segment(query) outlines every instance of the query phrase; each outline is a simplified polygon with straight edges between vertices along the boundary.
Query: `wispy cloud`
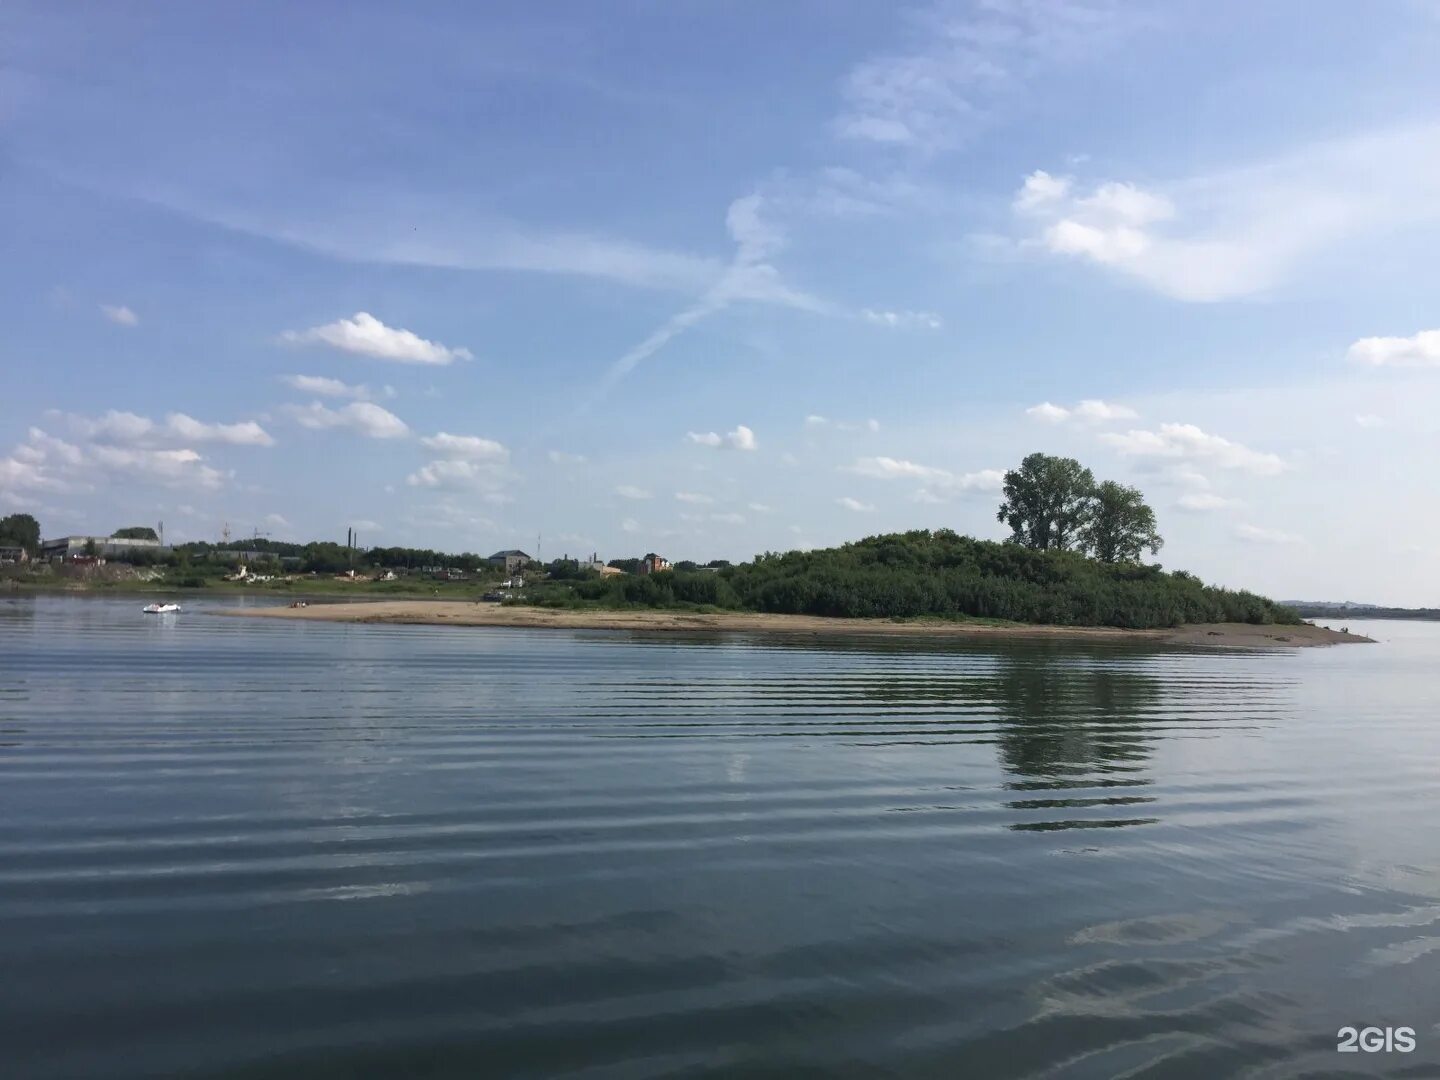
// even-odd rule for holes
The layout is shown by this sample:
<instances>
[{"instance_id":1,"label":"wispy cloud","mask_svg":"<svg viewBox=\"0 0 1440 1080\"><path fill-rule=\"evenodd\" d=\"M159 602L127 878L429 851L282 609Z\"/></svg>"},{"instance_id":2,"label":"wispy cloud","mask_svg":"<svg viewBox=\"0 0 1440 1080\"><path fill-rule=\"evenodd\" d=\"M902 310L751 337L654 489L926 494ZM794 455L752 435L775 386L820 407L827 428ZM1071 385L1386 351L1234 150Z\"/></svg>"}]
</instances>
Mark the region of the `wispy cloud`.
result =
<instances>
[{"instance_id":1,"label":"wispy cloud","mask_svg":"<svg viewBox=\"0 0 1440 1080\"><path fill-rule=\"evenodd\" d=\"M934 489L954 493L977 491L997 491L1003 484L1003 471L987 469L958 474L942 468L924 465L907 460L878 456L859 458L845 470L868 478L884 480L917 480L923 482L927 490Z\"/></svg>"},{"instance_id":2,"label":"wispy cloud","mask_svg":"<svg viewBox=\"0 0 1440 1080\"><path fill-rule=\"evenodd\" d=\"M97 418L74 414L47 414L62 416L75 432L87 439L103 443L138 445L158 445L168 443L222 443L231 445L270 447L275 441L261 425L253 421L229 423L203 422L181 412L169 413L162 423L129 411L109 410Z\"/></svg>"},{"instance_id":3,"label":"wispy cloud","mask_svg":"<svg viewBox=\"0 0 1440 1080\"><path fill-rule=\"evenodd\" d=\"M805 417L804 426L809 430L818 430L829 429L848 432L859 431L878 432L881 426L878 420L872 418L862 421L856 421L834 420L818 414L810 414Z\"/></svg>"},{"instance_id":4,"label":"wispy cloud","mask_svg":"<svg viewBox=\"0 0 1440 1080\"><path fill-rule=\"evenodd\" d=\"M140 320L135 312L127 306L119 305L101 304L100 309L105 318L111 322L124 327L133 327L138 325Z\"/></svg>"},{"instance_id":5,"label":"wispy cloud","mask_svg":"<svg viewBox=\"0 0 1440 1080\"><path fill-rule=\"evenodd\" d=\"M944 325L940 316L930 312L904 310L900 311L888 310L879 310L867 308L862 310L861 315L863 320L872 324L897 329L939 329Z\"/></svg>"},{"instance_id":6,"label":"wispy cloud","mask_svg":"<svg viewBox=\"0 0 1440 1080\"><path fill-rule=\"evenodd\" d=\"M1094 423L1136 419L1139 415L1133 408L1096 399L1086 399L1071 407L1059 406L1047 401L1026 409L1026 414L1035 419L1046 423L1059 424L1073 419Z\"/></svg>"},{"instance_id":7,"label":"wispy cloud","mask_svg":"<svg viewBox=\"0 0 1440 1080\"><path fill-rule=\"evenodd\" d=\"M831 306L816 298L785 285L771 260L785 245L784 233L764 216L764 197L756 193L735 200L729 207L726 218L727 231L735 245L735 252L728 266L694 304L673 316L611 365L601 380L601 392L623 378L688 328L738 302L770 304L815 313L830 312Z\"/></svg>"},{"instance_id":8,"label":"wispy cloud","mask_svg":"<svg viewBox=\"0 0 1440 1080\"><path fill-rule=\"evenodd\" d=\"M1177 499L1176 504L1179 508L1194 512L1209 512L1226 508L1234 505L1234 501L1211 492L1205 491L1197 491L1184 493Z\"/></svg>"},{"instance_id":9,"label":"wispy cloud","mask_svg":"<svg viewBox=\"0 0 1440 1080\"><path fill-rule=\"evenodd\" d=\"M368 438L387 439L401 438L409 435L409 428L399 417L380 406L370 402L353 402L338 409L332 409L317 401L305 406L292 405L285 410L303 427L318 430L338 428L352 431Z\"/></svg>"},{"instance_id":10,"label":"wispy cloud","mask_svg":"<svg viewBox=\"0 0 1440 1080\"><path fill-rule=\"evenodd\" d=\"M1158 430L1133 430L1123 433L1109 432L1100 434L1099 439L1123 455L1140 458L1175 459L1196 462L1208 462L1221 468L1242 471L1260 475L1274 475L1287 470L1288 464L1276 454L1258 451L1204 431L1195 425L1169 423L1160 425Z\"/></svg>"},{"instance_id":11,"label":"wispy cloud","mask_svg":"<svg viewBox=\"0 0 1440 1080\"><path fill-rule=\"evenodd\" d=\"M633 500L646 500L652 498L652 493L645 489L632 485L621 485L615 488L615 494L623 498Z\"/></svg>"},{"instance_id":12,"label":"wispy cloud","mask_svg":"<svg viewBox=\"0 0 1440 1080\"><path fill-rule=\"evenodd\" d=\"M212 490L220 488L227 475L209 465L198 452L190 448L168 448L100 443L72 443L32 426L25 442L15 447L10 455L0 460L0 491L90 491L101 483L151 483L179 489Z\"/></svg>"},{"instance_id":13,"label":"wispy cloud","mask_svg":"<svg viewBox=\"0 0 1440 1080\"><path fill-rule=\"evenodd\" d=\"M1235 527L1233 534L1236 538L1245 542L1270 545L1294 545L1304 543L1303 537L1281 530L1242 523Z\"/></svg>"},{"instance_id":14,"label":"wispy cloud","mask_svg":"<svg viewBox=\"0 0 1440 1080\"><path fill-rule=\"evenodd\" d=\"M429 462L405 478L408 486L420 488L483 492L491 502L510 501L499 492L507 479L507 474L499 462L459 458L445 458Z\"/></svg>"},{"instance_id":15,"label":"wispy cloud","mask_svg":"<svg viewBox=\"0 0 1440 1080\"><path fill-rule=\"evenodd\" d=\"M875 511L875 505L868 504L849 496L844 496L836 499L836 503L847 510L866 513Z\"/></svg>"},{"instance_id":16,"label":"wispy cloud","mask_svg":"<svg viewBox=\"0 0 1440 1080\"><path fill-rule=\"evenodd\" d=\"M869 59L850 70L843 87L845 107L833 123L834 132L844 139L929 153L957 146L990 122L1001 101L1019 90L1029 78L1042 68L1094 54L1128 27L1115 3L1071 0L1038 3L1027 0L992 0L963 7L941 4L911 19L911 47Z\"/></svg>"},{"instance_id":17,"label":"wispy cloud","mask_svg":"<svg viewBox=\"0 0 1440 1080\"><path fill-rule=\"evenodd\" d=\"M678 501L690 504L709 504L714 502L713 498L707 495L689 492L677 492L674 497Z\"/></svg>"},{"instance_id":18,"label":"wispy cloud","mask_svg":"<svg viewBox=\"0 0 1440 1080\"><path fill-rule=\"evenodd\" d=\"M743 451L753 451L757 449L757 442L754 432L746 425L738 425L735 429L723 435L716 432L688 432L685 438L688 443L714 448L726 448Z\"/></svg>"},{"instance_id":19,"label":"wispy cloud","mask_svg":"<svg viewBox=\"0 0 1440 1080\"><path fill-rule=\"evenodd\" d=\"M330 377L298 374L280 376L280 381L301 392L318 396L357 400L369 400L372 396L369 387L363 384L355 385L346 383L341 380ZM387 396L393 396L393 390L387 387Z\"/></svg>"},{"instance_id":20,"label":"wispy cloud","mask_svg":"<svg viewBox=\"0 0 1440 1080\"><path fill-rule=\"evenodd\" d=\"M362 311L352 317L302 331L284 331L279 338L289 344L324 344L341 351L399 363L426 365L447 365L456 360L469 360L474 358L468 349L448 346L425 339L409 330L389 327L372 315Z\"/></svg>"},{"instance_id":21,"label":"wispy cloud","mask_svg":"<svg viewBox=\"0 0 1440 1080\"><path fill-rule=\"evenodd\" d=\"M449 458L479 462L483 461L502 462L509 460L509 451L503 444L491 439L469 435L455 435L444 432L432 436L424 437L420 440L423 445Z\"/></svg>"}]
</instances>

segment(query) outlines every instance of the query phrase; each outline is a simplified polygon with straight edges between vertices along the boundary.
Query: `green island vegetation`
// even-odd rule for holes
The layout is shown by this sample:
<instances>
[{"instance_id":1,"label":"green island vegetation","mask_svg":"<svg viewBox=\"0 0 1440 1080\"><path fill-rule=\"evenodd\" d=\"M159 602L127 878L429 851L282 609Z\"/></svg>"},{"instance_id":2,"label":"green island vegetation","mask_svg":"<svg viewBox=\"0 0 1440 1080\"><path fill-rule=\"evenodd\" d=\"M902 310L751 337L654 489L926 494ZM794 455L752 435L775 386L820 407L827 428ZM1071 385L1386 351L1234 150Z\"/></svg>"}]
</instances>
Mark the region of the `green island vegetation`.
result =
<instances>
[{"instance_id":1,"label":"green island vegetation","mask_svg":"<svg viewBox=\"0 0 1440 1080\"><path fill-rule=\"evenodd\" d=\"M1143 553L1157 554L1164 542L1140 490L1110 481L1099 482L1078 461L1035 453L1006 474L997 519L1012 530L1005 542L980 540L943 529L877 535L830 549L761 554L749 563L679 561L671 566L653 556L611 560L604 575L593 565L565 559L508 572L481 556L396 547L362 549L331 542L296 544L258 538L224 546L204 542L126 551L107 561L123 561L125 570L101 574L92 567L49 567L6 576L35 585L125 591L204 589L315 595L491 599L551 608L654 608L803 614L847 618L932 619L1148 629L1198 623L1297 624L1301 617L1291 609L1252 593L1207 586L1193 575L1142 562ZM0 520L0 544L38 548L39 526L26 514ZM136 526L113 533L113 538L155 539L153 530Z\"/></svg>"},{"instance_id":2,"label":"green island vegetation","mask_svg":"<svg viewBox=\"0 0 1440 1080\"><path fill-rule=\"evenodd\" d=\"M942 529L874 536L833 549L762 554L748 564L700 568L682 564L658 573L606 577L572 566L525 591L523 602L549 607L678 607L850 617L976 619L1034 624L1155 628L1202 622L1299 623L1296 613L1256 594L1207 586L1192 575L1141 562L1142 552L1157 553L1162 545L1153 512L1137 489L1109 481L1097 483L1091 472L1072 459L1033 454L1004 476L1004 498L996 517L1012 529L1007 542L979 540Z\"/></svg>"}]
</instances>

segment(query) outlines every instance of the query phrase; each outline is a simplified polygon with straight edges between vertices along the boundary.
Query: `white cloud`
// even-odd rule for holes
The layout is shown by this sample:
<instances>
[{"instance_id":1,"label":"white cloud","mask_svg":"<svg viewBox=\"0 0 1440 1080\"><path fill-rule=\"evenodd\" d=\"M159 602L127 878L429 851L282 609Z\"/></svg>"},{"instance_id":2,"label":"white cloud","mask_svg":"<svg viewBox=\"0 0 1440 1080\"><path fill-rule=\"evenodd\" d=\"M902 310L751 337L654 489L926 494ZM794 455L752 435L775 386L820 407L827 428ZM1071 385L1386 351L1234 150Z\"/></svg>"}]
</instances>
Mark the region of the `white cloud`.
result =
<instances>
[{"instance_id":1,"label":"white cloud","mask_svg":"<svg viewBox=\"0 0 1440 1080\"><path fill-rule=\"evenodd\" d=\"M436 435L422 438L422 444L452 459L475 461L505 462L509 459L509 450L497 441L476 436L458 435L441 432Z\"/></svg>"},{"instance_id":2,"label":"white cloud","mask_svg":"<svg viewBox=\"0 0 1440 1080\"><path fill-rule=\"evenodd\" d=\"M1126 419L1134 419L1139 416L1134 410L1126 406L1110 403L1096 399L1085 399L1072 407L1059 406L1047 401L1025 410L1027 415L1046 423L1061 424L1073 418L1090 423L1101 423Z\"/></svg>"},{"instance_id":3,"label":"white cloud","mask_svg":"<svg viewBox=\"0 0 1440 1080\"><path fill-rule=\"evenodd\" d=\"M1119 420L1136 419L1139 413L1126 406L1110 403L1095 399L1084 399L1075 407L1074 414L1081 419L1094 422L1105 422Z\"/></svg>"},{"instance_id":4,"label":"white cloud","mask_svg":"<svg viewBox=\"0 0 1440 1080\"><path fill-rule=\"evenodd\" d=\"M868 504L849 496L845 496L836 499L837 504L849 510L856 512L872 512L876 509L873 505Z\"/></svg>"},{"instance_id":5,"label":"white cloud","mask_svg":"<svg viewBox=\"0 0 1440 1080\"><path fill-rule=\"evenodd\" d=\"M623 498L634 500L644 500L652 498L652 494L647 490L631 485L622 485L615 488L615 493Z\"/></svg>"},{"instance_id":6,"label":"white cloud","mask_svg":"<svg viewBox=\"0 0 1440 1080\"><path fill-rule=\"evenodd\" d=\"M319 402L313 402L306 406L290 406L287 411L304 427L317 430L335 428L348 429L369 438L400 438L409 434L409 428L402 420L379 405L366 402L353 402L338 409L331 409Z\"/></svg>"},{"instance_id":7,"label":"white cloud","mask_svg":"<svg viewBox=\"0 0 1440 1080\"><path fill-rule=\"evenodd\" d=\"M849 470L859 475L882 479L910 478L927 479L941 479L951 475L945 470L919 464L905 460L880 456L859 458Z\"/></svg>"},{"instance_id":8,"label":"white cloud","mask_svg":"<svg viewBox=\"0 0 1440 1080\"><path fill-rule=\"evenodd\" d=\"M587 460L586 456L557 450L550 450L547 454L548 461L556 465L576 465L585 464Z\"/></svg>"},{"instance_id":9,"label":"white cloud","mask_svg":"<svg viewBox=\"0 0 1440 1080\"><path fill-rule=\"evenodd\" d=\"M1275 475L1288 469L1287 463L1277 455L1253 450L1219 436L1206 433L1195 425L1168 423L1161 425L1158 431L1132 429L1125 433L1103 433L1098 437L1123 455L1145 458L1172 458L1209 462L1221 468L1244 471L1259 475Z\"/></svg>"},{"instance_id":10,"label":"white cloud","mask_svg":"<svg viewBox=\"0 0 1440 1080\"><path fill-rule=\"evenodd\" d=\"M753 430L743 425L738 425L735 429L723 435L715 432L688 432L685 438L689 443L715 448L723 447L744 451L752 451L757 449L757 442Z\"/></svg>"},{"instance_id":11,"label":"white cloud","mask_svg":"<svg viewBox=\"0 0 1440 1080\"><path fill-rule=\"evenodd\" d=\"M709 520L719 523L726 524L743 524L746 520L744 516L738 513L732 512L725 512L723 513L716 513L709 515Z\"/></svg>"},{"instance_id":12,"label":"white cloud","mask_svg":"<svg viewBox=\"0 0 1440 1080\"><path fill-rule=\"evenodd\" d=\"M264 523L272 527L287 530L293 529L292 524L282 515L278 513L270 513L264 519Z\"/></svg>"},{"instance_id":13,"label":"white cloud","mask_svg":"<svg viewBox=\"0 0 1440 1080\"><path fill-rule=\"evenodd\" d=\"M1071 414L1069 410L1046 401L1026 409L1026 414L1037 420L1049 423L1061 423L1068 419Z\"/></svg>"},{"instance_id":14,"label":"white cloud","mask_svg":"<svg viewBox=\"0 0 1440 1080\"><path fill-rule=\"evenodd\" d=\"M817 414L811 414L806 416L804 424L807 429L817 430L832 428L836 430L850 432L859 431L878 432L881 426L878 420L872 418L857 422L833 420Z\"/></svg>"},{"instance_id":15,"label":"white cloud","mask_svg":"<svg viewBox=\"0 0 1440 1080\"><path fill-rule=\"evenodd\" d=\"M1372 414L1357 414L1354 418L1356 424L1363 428L1380 428L1386 426L1386 421L1382 417Z\"/></svg>"},{"instance_id":16,"label":"white cloud","mask_svg":"<svg viewBox=\"0 0 1440 1080\"><path fill-rule=\"evenodd\" d=\"M1440 367L1440 329L1419 332L1409 337L1369 337L1358 340L1349 347L1347 355L1351 360L1377 366Z\"/></svg>"},{"instance_id":17,"label":"white cloud","mask_svg":"<svg viewBox=\"0 0 1440 1080\"><path fill-rule=\"evenodd\" d=\"M139 324L139 318L132 309L124 305L117 305L101 304L100 309L106 319L115 324L127 327L133 327Z\"/></svg>"},{"instance_id":18,"label":"white cloud","mask_svg":"<svg viewBox=\"0 0 1440 1080\"><path fill-rule=\"evenodd\" d=\"M75 414L51 414L63 416L71 428L88 440L106 444L149 445L170 442L215 442L233 445L272 446L275 440L255 421L228 423L203 422L183 413L170 413L162 424L133 412L112 410L94 418Z\"/></svg>"},{"instance_id":19,"label":"white cloud","mask_svg":"<svg viewBox=\"0 0 1440 1080\"><path fill-rule=\"evenodd\" d=\"M500 491L507 474L501 465L493 461L481 461L458 458L447 458L430 461L405 479L408 486L426 488L484 492L488 501L499 502L509 500Z\"/></svg>"},{"instance_id":20,"label":"white cloud","mask_svg":"<svg viewBox=\"0 0 1440 1080\"><path fill-rule=\"evenodd\" d=\"M223 484L226 475L207 464L198 452L189 448L160 449L92 443L75 444L51 435L39 428L31 427L25 443L17 446L9 457L0 460L0 489L70 491L92 490L98 482L109 486L129 482L152 483L182 489L215 490Z\"/></svg>"},{"instance_id":21,"label":"white cloud","mask_svg":"<svg viewBox=\"0 0 1440 1080\"><path fill-rule=\"evenodd\" d=\"M178 439L191 442L216 442L234 445L274 446L274 439L257 423L250 421L226 424L201 422L183 413L172 413L167 416L166 425L168 432Z\"/></svg>"},{"instance_id":22,"label":"white cloud","mask_svg":"<svg viewBox=\"0 0 1440 1080\"><path fill-rule=\"evenodd\" d=\"M1235 527L1233 534L1236 538L1247 542L1272 545L1291 545L1305 543L1301 537L1279 530L1257 526L1250 524L1240 524Z\"/></svg>"},{"instance_id":23,"label":"white cloud","mask_svg":"<svg viewBox=\"0 0 1440 1080\"><path fill-rule=\"evenodd\" d=\"M72 427L89 439L127 443L138 442L151 435L157 425L150 419L131 412L111 409L98 418L90 418L71 414L66 417Z\"/></svg>"},{"instance_id":24,"label":"white cloud","mask_svg":"<svg viewBox=\"0 0 1440 1080\"><path fill-rule=\"evenodd\" d=\"M1004 474L1001 470L987 469L961 474L957 474L945 469L882 456L860 458L846 470L859 475L882 480L913 479L923 481L927 488L936 488L953 493L973 491L996 491L1002 487Z\"/></svg>"},{"instance_id":25,"label":"white cloud","mask_svg":"<svg viewBox=\"0 0 1440 1080\"><path fill-rule=\"evenodd\" d=\"M635 533L641 531L642 527L639 522L632 518L624 518L621 523L622 530L628 533Z\"/></svg>"},{"instance_id":26,"label":"white cloud","mask_svg":"<svg viewBox=\"0 0 1440 1080\"><path fill-rule=\"evenodd\" d=\"M743 425L739 425L736 429L726 434L725 439L728 446L734 449L744 451L754 451L757 447L756 439L753 430Z\"/></svg>"},{"instance_id":27,"label":"white cloud","mask_svg":"<svg viewBox=\"0 0 1440 1080\"><path fill-rule=\"evenodd\" d=\"M474 358L467 349L451 347L424 339L408 330L389 327L367 312L360 312L350 318L302 331L284 331L280 340L293 344L322 343L342 351L400 363L431 365L447 365L456 360L469 360Z\"/></svg>"},{"instance_id":28,"label":"white cloud","mask_svg":"<svg viewBox=\"0 0 1440 1080\"><path fill-rule=\"evenodd\" d=\"M901 329L940 329L943 324L941 317L931 312L905 310L901 311L867 309L862 310L861 317L866 321L876 325Z\"/></svg>"},{"instance_id":29,"label":"white cloud","mask_svg":"<svg viewBox=\"0 0 1440 1080\"><path fill-rule=\"evenodd\" d=\"M1163 294L1185 301L1210 302L1267 292L1313 262L1315 253L1349 243L1379 243L1391 233L1440 219L1440 191L1431 180L1440 168L1440 126L1418 124L1305 146L1282 157L1231 170L1184 179L1148 189L1130 183L1102 182L1081 193L1073 181L1038 171L1029 175L1011 205L1026 234L1019 246L1090 262L1126 275ZM1398 355L1414 357L1413 347L1401 342Z\"/></svg>"},{"instance_id":30,"label":"white cloud","mask_svg":"<svg viewBox=\"0 0 1440 1080\"><path fill-rule=\"evenodd\" d=\"M1234 505L1234 501L1211 492L1197 491L1183 494L1177 500L1177 506L1183 509L1196 512L1207 512L1221 509Z\"/></svg>"},{"instance_id":31,"label":"white cloud","mask_svg":"<svg viewBox=\"0 0 1440 1080\"><path fill-rule=\"evenodd\" d=\"M714 502L714 499L709 496L703 494L687 492L677 492L674 497L678 501L690 504L709 504Z\"/></svg>"},{"instance_id":32,"label":"white cloud","mask_svg":"<svg viewBox=\"0 0 1440 1080\"><path fill-rule=\"evenodd\" d=\"M760 513L767 513L772 512L772 508L765 504L757 502L751 502L747 504L747 509Z\"/></svg>"},{"instance_id":33,"label":"white cloud","mask_svg":"<svg viewBox=\"0 0 1440 1080\"><path fill-rule=\"evenodd\" d=\"M1053 176L1043 170L1036 170L1026 177L1012 203L1014 210L1020 213L1035 213L1060 204L1068 197L1072 182L1070 178Z\"/></svg>"},{"instance_id":34,"label":"white cloud","mask_svg":"<svg viewBox=\"0 0 1440 1080\"><path fill-rule=\"evenodd\" d=\"M319 396L360 400L368 400L371 396L369 388L364 385L352 385L335 378L298 374L280 376L282 382L291 387L302 392ZM386 395L393 396L393 392Z\"/></svg>"}]
</instances>

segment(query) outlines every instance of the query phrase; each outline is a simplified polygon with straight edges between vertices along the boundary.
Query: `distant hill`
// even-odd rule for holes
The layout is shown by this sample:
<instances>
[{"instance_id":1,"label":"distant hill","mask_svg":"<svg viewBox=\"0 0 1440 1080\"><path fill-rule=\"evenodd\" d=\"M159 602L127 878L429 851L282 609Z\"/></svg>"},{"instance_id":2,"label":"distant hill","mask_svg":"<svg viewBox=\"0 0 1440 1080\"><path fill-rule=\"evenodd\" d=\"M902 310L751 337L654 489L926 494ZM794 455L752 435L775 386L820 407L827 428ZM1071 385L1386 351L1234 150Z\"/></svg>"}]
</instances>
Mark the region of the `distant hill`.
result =
<instances>
[{"instance_id":1,"label":"distant hill","mask_svg":"<svg viewBox=\"0 0 1440 1080\"><path fill-rule=\"evenodd\" d=\"M1346 601L1284 601L1284 606L1292 609L1303 618L1360 618L1395 619L1440 620L1440 608L1408 608L1390 607Z\"/></svg>"}]
</instances>

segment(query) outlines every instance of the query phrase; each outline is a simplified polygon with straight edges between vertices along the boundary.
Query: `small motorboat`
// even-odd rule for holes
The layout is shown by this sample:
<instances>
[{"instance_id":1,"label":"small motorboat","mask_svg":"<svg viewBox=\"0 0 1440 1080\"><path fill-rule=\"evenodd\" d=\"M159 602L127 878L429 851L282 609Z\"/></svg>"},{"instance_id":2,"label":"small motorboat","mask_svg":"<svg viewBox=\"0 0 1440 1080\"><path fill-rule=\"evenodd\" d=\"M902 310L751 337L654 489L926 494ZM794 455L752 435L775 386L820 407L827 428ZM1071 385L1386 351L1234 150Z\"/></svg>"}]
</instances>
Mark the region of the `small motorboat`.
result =
<instances>
[{"instance_id":1,"label":"small motorboat","mask_svg":"<svg viewBox=\"0 0 1440 1080\"><path fill-rule=\"evenodd\" d=\"M167 603L152 603L146 606L142 609L145 614L168 614L179 613L183 610L178 603L169 602Z\"/></svg>"}]
</instances>

